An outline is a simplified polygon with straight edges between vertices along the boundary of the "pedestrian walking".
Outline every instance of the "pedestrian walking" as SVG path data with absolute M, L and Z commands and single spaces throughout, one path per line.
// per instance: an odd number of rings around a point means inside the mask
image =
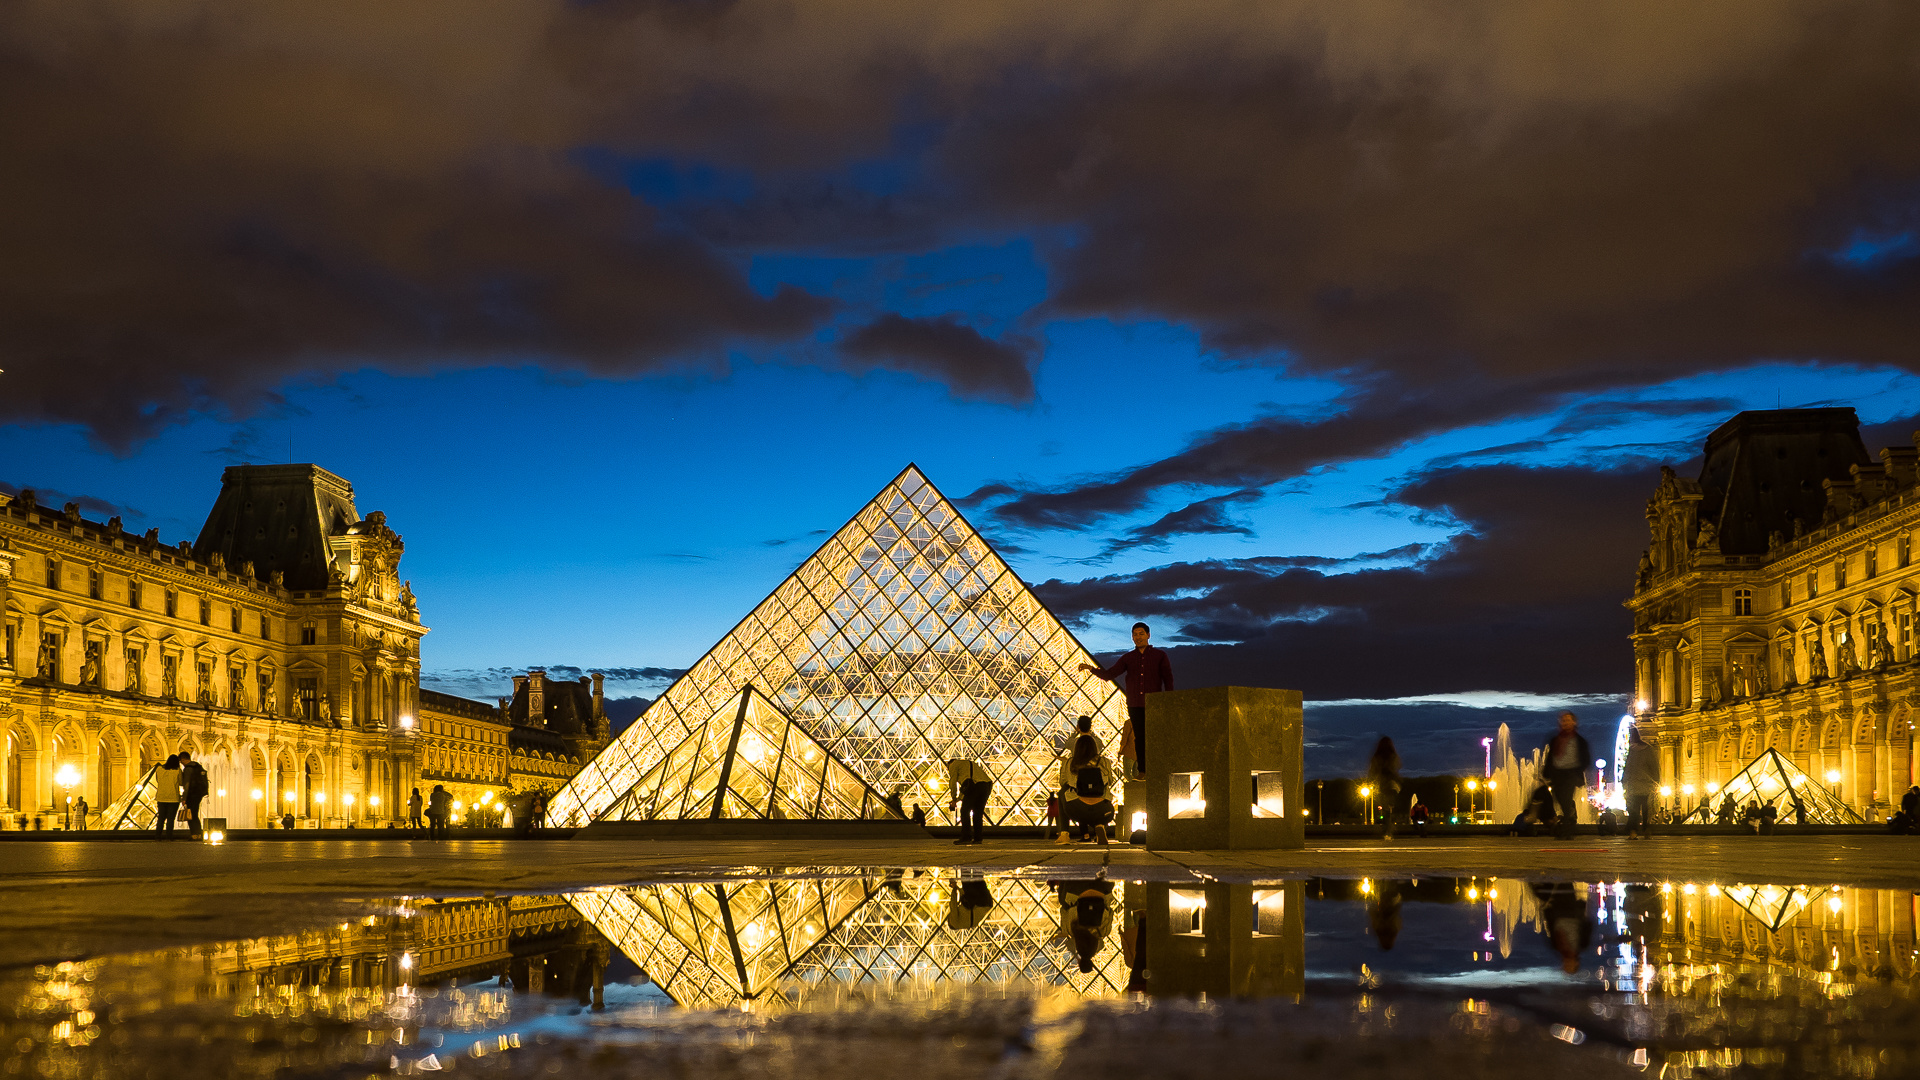
M 1909 821 L 1920 821 L 1920 784 L 1911 787 L 1903 796 L 1901 802 L 1902 811 L 1906 814 Z
M 85 832 L 88 828 L 88 822 L 89 806 L 84 796 L 76 798 L 73 810 L 77 821 L 76 830 Z
M 1110 796 L 1112 775 L 1105 759 L 1099 755 L 1096 742 L 1091 736 L 1082 736 L 1077 741 L 1069 763 L 1074 780 L 1072 794 L 1062 802 L 1061 812 L 1066 828 L 1055 839 L 1055 844 L 1064 844 L 1074 840 L 1092 839 L 1104 847 L 1109 845 L 1109 826 L 1113 820 L 1115 808 Z
M 1412 798 L 1409 810 L 1409 820 L 1416 827 L 1418 834 L 1421 838 L 1425 838 L 1429 835 L 1427 830 L 1430 814 L 1427 806 L 1419 801 L 1417 793 Z
M 1049 840 L 1059 835 L 1059 829 L 1061 805 L 1061 795 L 1057 792 L 1048 798 L 1046 806 L 1046 814 Z
M 416 830 L 423 828 L 422 814 L 423 798 L 418 788 L 414 787 L 408 800 L 409 818 L 409 827 Z
M 179 753 L 181 782 L 181 803 L 187 814 L 190 839 L 201 839 L 202 829 L 200 807 L 209 790 L 208 776 L 205 768 L 193 760 L 190 752 L 184 750 Z
M 546 827 L 546 818 L 549 801 L 547 793 L 543 791 L 535 794 L 530 809 L 533 829 L 540 829 Z
M 153 781 L 156 798 L 155 828 L 164 840 L 172 839 L 177 815 L 181 800 L 182 785 L 179 754 L 169 756 L 155 773 Z
M 1367 778 L 1375 790 L 1375 801 L 1386 808 L 1385 819 L 1381 826 L 1381 838 L 1392 841 L 1394 833 L 1394 810 L 1401 785 L 1400 768 L 1400 758 L 1391 739 L 1383 736 L 1378 742 L 1368 764 Z
M 1644 741 L 1639 730 L 1636 726 L 1631 730 L 1627 752 L 1622 768 L 1622 780 L 1628 817 L 1628 839 L 1646 839 L 1650 837 L 1650 810 L 1658 790 L 1660 773 L 1656 747 Z
M 945 762 L 949 777 L 949 813 L 958 805 L 960 817 L 960 836 L 955 845 L 982 844 L 985 810 L 992 787 L 991 776 L 973 760 L 955 758 Z
M 1123 677 L 1129 718 L 1129 727 L 1123 734 L 1123 743 L 1128 735 L 1132 746 L 1122 746 L 1123 756 L 1131 758 L 1135 776 L 1144 775 L 1147 747 L 1145 695 L 1175 689 L 1170 661 L 1165 651 L 1150 646 L 1150 630 L 1145 622 L 1137 622 L 1131 630 L 1135 648 L 1122 655 L 1110 668 L 1103 668 L 1082 662 L 1081 669 L 1111 682 Z
M 1556 835 L 1562 839 L 1571 838 L 1577 820 L 1576 799 L 1579 792 L 1587 783 L 1586 773 L 1593 760 L 1588 742 L 1577 730 L 1577 717 L 1570 710 L 1559 713 L 1559 732 L 1547 743 L 1544 773 L 1557 806 Z
M 1773 835 L 1778 815 L 1778 809 L 1773 802 L 1769 801 L 1760 808 L 1759 815 L 1759 830 L 1762 835 Z

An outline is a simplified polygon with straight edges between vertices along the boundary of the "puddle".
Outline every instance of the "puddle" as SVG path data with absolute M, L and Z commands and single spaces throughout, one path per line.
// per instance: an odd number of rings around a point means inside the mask
M 934 1073 L 933 1060 L 956 1070 L 1085 1071 L 1105 1053 L 1125 1072 L 1193 1046 L 1290 1047 L 1306 1060 L 1404 1041 L 1487 1074 L 1537 1072 L 1554 1052 L 1594 1074 L 1899 1076 L 1920 1062 L 1914 1012 L 1916 895 L 1822 884 L 1790 888 L 1719 883 L 1544 882 L 1475 878 L 1151 882 L 900 869 L 836 876 L 720 877 L 593 889 L 569 895 L 368 900 L 359 917 L 270 936 L 0 971 L 0 1076 L 335 1076 L 481 1070 L 533 1075 L 657 1066 L 668 1058 L 704 1075 L 805 1073 L 801 1047 Z M 1381 1076 L 1402 1072 L 1391 1055 L 1370 1067 Z

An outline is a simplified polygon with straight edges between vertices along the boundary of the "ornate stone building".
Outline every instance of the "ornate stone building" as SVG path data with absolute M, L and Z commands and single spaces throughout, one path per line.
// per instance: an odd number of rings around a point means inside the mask
M 268 813 L 337 824 L 404 815 L 404 794 L 417 780 L 415 715 L 422 625 L 413 593 L 398 575 L 404 544 L 378 511 L 361 517 L 347 481 L 314 465 L 231 466 L 198 540 L 171 545 L 123 530 L 119 520 L 87 521 L 73 503 L 58 511 L 38 505 L 31 492 L 0 498 L 0 729 L 7 736 L 0 802 L 14 812 L 57 811 L 70 791 L 102 809 L 165 755 L 185 748 L 210 765 L 215 790 L 203 812 L 243 827 Z
M 1708 436 L 1700 478 L 1684 479 L 1667 468 L 1646 509 L 1652 544 L 1642 558 L 1632 599 L 1637 704 L 1642 728 L 1659 747 L 1663 780 L 1686 809 L 1769 746 L 1835 790 L 1861 814 L 1882 817 L 1914 781 L 1912 730 L 1917 679 L 1913 621 L 1920 576 L 1912 561 L 1914 533 L 1920 526 L 1920 449 L 1897 445 L 1869 458 L 1849 407 L 1742 412 Z
M 574 682 L 549 678 L 544 670 L 536 669 L 514 678 L 515 695 L 494 705 L 424 689 L 420 691 L 420 776 L 423 784 L 442 784 L 464 806 L 475 805 L 485 793 L 555 791 L 608 742 L 608 723 L 604 712 L 603 677 L 597 673 Z

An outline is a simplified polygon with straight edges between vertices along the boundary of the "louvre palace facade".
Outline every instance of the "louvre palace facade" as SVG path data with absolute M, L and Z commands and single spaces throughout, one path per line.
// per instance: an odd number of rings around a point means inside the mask
M 1641 729 L 1659 748 L 1662 778 L 1675 809 L 1689 809 L 1763 751 L 1772 747 L 1870 819 L 1883 819 L 1915 779 L 1912 740 L 1917 675 L 1914 617 L 1920 574 L 1913 562 L 1913 540 L 1920 523 L 1920 451 L 1911 445 L 1888 447 L 1869 457 L 1850 407 L 1741 412 L 1708 436 L 1700 477 L 1689 480 L 1666 468 L 1646 511 L 1651 535 L 1631 600 L 1636 696 Z

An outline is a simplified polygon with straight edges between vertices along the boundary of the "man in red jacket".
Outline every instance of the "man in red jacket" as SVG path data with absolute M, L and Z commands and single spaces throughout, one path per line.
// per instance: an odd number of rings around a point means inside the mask
M 1122 655 L 1110 668 L 1103 669 L 1091 664 L 1081 663 L 1081 669 L 1111 682 L 1123 676 L 1130 724 L 1132 732 L 1136 774 L 1144 774 L 1146 750 L 1145 694 L 1174 689 L 1170 661 L 1165 651 L 1150 647 L 1150 629 L 1144 622 L 1137 622 L 1131 630 L 1135 648 Z

